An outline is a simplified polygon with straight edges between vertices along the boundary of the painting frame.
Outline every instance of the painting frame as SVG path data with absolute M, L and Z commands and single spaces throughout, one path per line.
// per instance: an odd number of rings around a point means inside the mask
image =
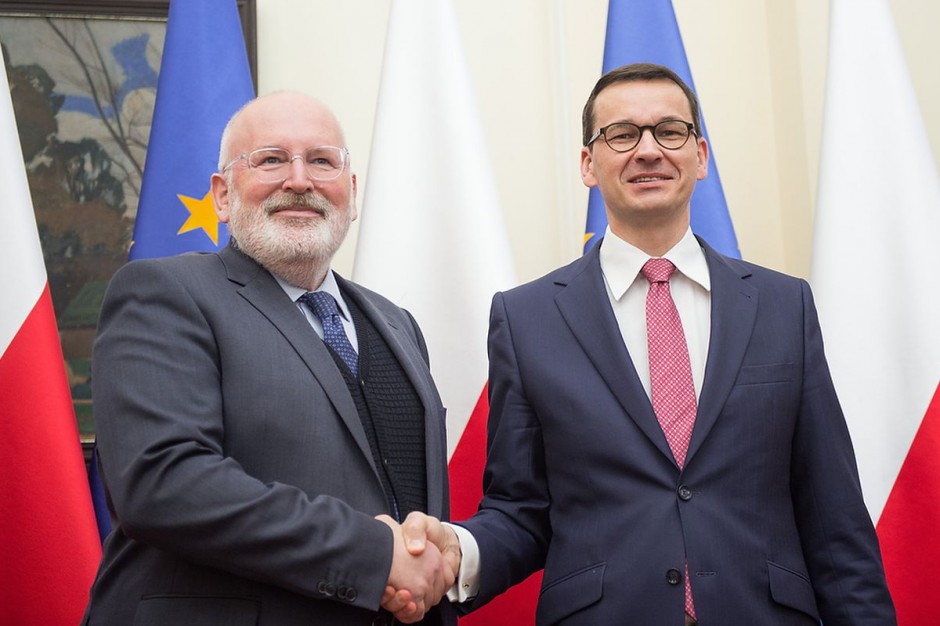
M 103 19 L 151 18 L 165 21 L 168 15 L 170 0 L 99 0 L 83 1 L 39 0 L 4 0 L 0 5 L 0 16 L 8 17 L 25 16 L 66 17 L 85 17 Z M 244 37 L 253 84 L 257 85 L 257 45 L 256 0 L 236 0 Z
M 149 29 L 153 24 L 162 25 L 164 35 L 170 0 L 96 0 L 84 2 L 69 2 L 45 0 L 15 1 L 4 0 L 0 5 L 0 19 L 6 20 L 46 18 L 61 19 L 67 23 L 71 20 L 99 23 L 102 19 L 126 23 L 127 28 L 135 23 L 147 22 Z M 90 372 L 90 347 L 94 334 L 94 327 L 87 324 L 78 332 L 65 326 L 62 319 L 62 305 L 56 311 L 60 334 L 78 419 L 81 440 L 87 462 L 94 439 L 94 430 L 82 429 L 81 400 L 77 400 L 74 371 L 69 359 L 70 343 L 80 342 L 88 352 L 87 366 Z M 256 0 L 236 0 L 246 46 L 247 55 L 253 82 L 257 86 Z M 47 195 L 37 204 L 36 192 L 31 183 L 31 192 L 42 239 L 43 226 L 38 215 L 40 206 L 47 208 L 50 201 Z M 47 257 L 46 263 L 50 286 L 60 282 L 56 267 Z M 95 321 L 103 289 L 101 285 L 86 308 L 92 307 Z M 138 140 L 138 148 L 145 153 L 149 138 L 149 120 L 152 115 L 152 101 L 148 116 L 148 132 Z M 130 205 L 135 215 L 138 198 L 133 196 L 123 204 Z M 75 298 L 68 298 L 70 311 L 77 300 L 81 306 L 81 294 Z M 91 413 L 90 387 L 87 391 L 87 412 Z M 28 150 L 24 144 L 24 159 L 29 164 Z M 103 223 L 98 227 L 105 232 L 111 225 Z M 17 50 L 30 50 L 22 42 Z M 42 47 L 46 42 L 30 44 Z M 90 228 L 96 228 L 92 219 Z M 4 64 L 14 65 L 7 59 Z M 19 111 L 16 118 L 20 125 Z M 119 263 L 126 261 L 126 255 Z M 54 133 L 60 132 L 57 126 Z M 44 258 L 47 251 L 44 246 Z

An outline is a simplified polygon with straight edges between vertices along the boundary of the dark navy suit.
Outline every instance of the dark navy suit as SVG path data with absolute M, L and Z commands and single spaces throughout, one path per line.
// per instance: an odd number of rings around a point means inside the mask
M 684 470 L 679 471 L 622 339 L 604 286 L 597 246 L 588 255 L 536 281 L 494 296 L 490 331 L 490 416 L 484 501 L 478 514 L 465 523 L 480 544 L 481 589 L 472 609 L 543 566 L 545 570 L 537 614 L 537 624 L 679 626 L 683 623 L 684 565 L 687 559 L 700 626 L 852 625 L 896 623 L 885 582 L 877 540 L 861 494 L 852 444 L 830 377 L 813 299 L 807 282 L 723 256 L 702 242 L 711 278 L 711 335 L 697 417 Z

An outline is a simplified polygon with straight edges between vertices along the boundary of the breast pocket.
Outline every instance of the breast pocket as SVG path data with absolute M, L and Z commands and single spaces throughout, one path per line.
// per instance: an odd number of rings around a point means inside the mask
M 795 376 L 796 366 L 792 363 L 778 363 L 776 364 L 752 365 L 743 366 L 740 370 L 737 378 L 735 384 L 739 386 L 746 385 L 754 385 L 792 382 Z

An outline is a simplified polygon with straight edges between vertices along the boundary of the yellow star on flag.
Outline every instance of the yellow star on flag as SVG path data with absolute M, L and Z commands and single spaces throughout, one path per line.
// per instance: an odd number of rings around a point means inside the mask
M 178 197 L 190 213 L 189 217 L 176 234 L 180 234 L 201 228 L 214 243 L 218 246 L 218 221 L 210 191 L 201 199 L 193 198 L 179 194 Z

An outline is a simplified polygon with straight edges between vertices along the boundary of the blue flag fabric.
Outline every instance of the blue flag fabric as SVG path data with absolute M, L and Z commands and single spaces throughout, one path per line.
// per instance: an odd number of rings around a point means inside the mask
M 153 119 L 130 259 L 166 256 L 192 251 L 215 251 L 227 243 L 228 233 L 216 220 L 209 190 L 210 175 L 218 168 L 219 141 L 225 125 L 231 116 L 254 96 L 245 45 L 235 0 L 172 0 L 170 7 Z
M 111 530 L 110 518 L 105 498 L 103 486 L 97 464 L 97 448 L 93 447 L 88 473 L 89 486 L 91 491 L 93 508 L 98 532 L 101 541 L 103 542 Z
M 682 78 L 694 91 L 695 89 L 671 0 L 610 0 L 609 4 L 603 66 L 603 73 L 627 64 L 645 62 L 667 66 Z M 709 141 L 710 157 L 708 176 L 697 184 L 691 199 L 691 225 L 693 232 L 701 236 L 715 249 L 728 256 L 740 258 L 737 241 L 724 196 L 713 149 Z M 602 236 L 608 224 L 602 197 L 596 187 L 591 189 L 586 223 L 584 252 L 588 251 Z M 702 132 L 708 138 L 703 115 Z
M 236 0 L 171 0 L 155 104 L 130 259 L 152 258 L 194 251 L 216 251 L 228 242 L 227 230 L 219 225 L 215 215 L 210 192 L 210 177 L 218 168 L 219 144 L 224 127 L 232 115 L 255 96 Z M 102 542 L 110 531 L 110 522 L 94 449 L 89 480 Z

